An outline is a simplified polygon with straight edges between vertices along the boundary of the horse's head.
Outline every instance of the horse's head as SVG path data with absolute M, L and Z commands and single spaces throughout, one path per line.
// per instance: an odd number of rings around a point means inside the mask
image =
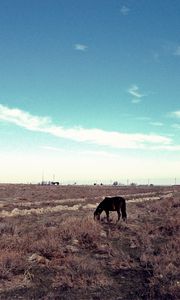
M 94 219 L 100 220 L 100 214 L 102 213 L 103 209 L 102 207 L 98 206 L 95 211 L 94 214 Z

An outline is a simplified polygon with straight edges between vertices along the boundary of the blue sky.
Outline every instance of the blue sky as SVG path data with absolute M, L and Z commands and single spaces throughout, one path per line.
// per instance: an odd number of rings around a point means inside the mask
M 140 183 L 172 183 L 180 181 L 180 53 L 180 0 L 140 0 L 136 1 L 106 0 L 0 0 L 0 166 L 0 182 L 39 182 L 43 173 L 46 180 L 56 179 L 63 183 L 86 183 L 99 182 L 110 183 L 116 180 L 120 182 L 134 181 Z

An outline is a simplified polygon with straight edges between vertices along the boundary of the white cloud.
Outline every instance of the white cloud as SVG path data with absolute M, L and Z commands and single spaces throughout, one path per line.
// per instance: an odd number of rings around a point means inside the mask
M 30 130 L 37 130 L 37 128 L 42 128 L 52 121 L 49 119 L 51 118 L 45 117 L 34 116 L 28 113 L 16 108 L 13 108 L 11 109 L 7 107 L 0 104 L 0 120 L 7 121 L 15 124 Z
M 122 6 L 120 10 L 121 14 L 125 16 L 129 14 L 130 10 L 127 6 Z
M 74 47 L 75 50 L 80 51 L 86 51 L 88 48 L 89 47 L 83 44 L 75 44 Z
M 132 85 L 128 90 L 129 93 L 136 98 L 140 99 L 146 95 L 142 94 L 139 90 L 139 87 L 136 85 Z
M 22 127 L 32 131 L 42 132 L 50 134 L 57 137 L 62 138 L 68 139 L 79 142 L 89 143 L 101 146 L 106 146 L 114 148 L 123 149 L 153 149 L 161 147 L 165 147 L 169 146 L 173 147 L 172 143 L 172 139 L 169 137 L 155 134 L 151 134 L 133 133 L 133 134 L 117 132 L 118 131 L 105 131 L 101 129 L 86 129 L 81 127 L 65 128 L 61 126 L 53 124 L 50 118 L 44 117 L 34 116 L 29 113 L 19 109 L 9 108 L 0 104 L 0 120 L 2 120 Z

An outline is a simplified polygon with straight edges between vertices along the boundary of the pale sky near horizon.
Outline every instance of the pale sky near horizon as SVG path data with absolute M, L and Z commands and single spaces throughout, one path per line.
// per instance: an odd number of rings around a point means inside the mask
M 75 0 L 0 0 L 0 183 L 7 182 L 40 182 L 43 176 L 44 180 L 55 179 L 63 183 L 87 183 L 100 182 L 109 183 L 116 181 L 124 183 L 128 182 L 164 184 L 180 183 L 180 0 Z

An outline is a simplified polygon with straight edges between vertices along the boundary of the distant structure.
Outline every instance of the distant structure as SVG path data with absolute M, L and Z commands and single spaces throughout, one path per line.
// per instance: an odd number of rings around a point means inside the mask
M 113 184 L 113 186 L 118 186 L 118 182 L 116 181 L 114 181 Z
M 137 184 L 133 182 L 131 183 L 130 184 L 131 187 L 136 187 L 137 185 Z
M 45 185 L 59 185 L 60 184 L 57 180 L 56 182 L 54 181 L 43 181 L 39 184 L 42 185 L 44 186 Z
M 59 182 L 53 182 L 55 181 L 51 182 L 51 185 L 59 185 Z
M 117 181 L 114 181 L 112 185 L 115 186 L 122 186 L 125 185 Z

